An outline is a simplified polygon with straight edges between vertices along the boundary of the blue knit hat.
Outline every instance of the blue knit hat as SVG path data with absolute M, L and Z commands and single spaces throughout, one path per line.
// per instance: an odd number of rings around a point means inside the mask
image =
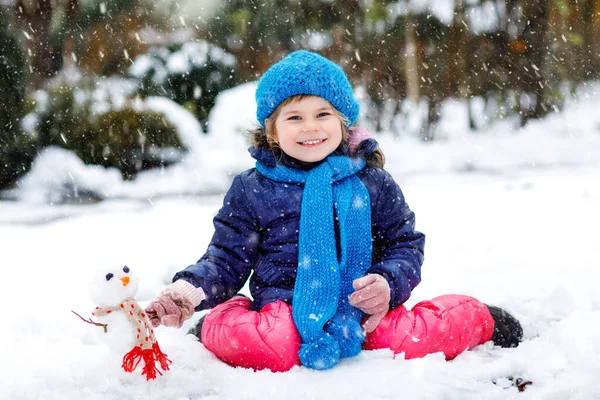
M 314 95 L 324 98 L 338 111 L 347 118 L 348 122 L 347 128 L 353 125 L 358 118 L 360 107 L 358 102 L 354 96 L 350 82 L 342 69 L 337 65 L 326 58 L 314 53 L 303 50 L 299 50 L 292 53 L 270 67 L 264 74 L 260 80 L 256 91 L 257 119 L 261 126 L 265 127 L 264 120 L 270 116 L 277 107 L 287 98 L 297 95 Z

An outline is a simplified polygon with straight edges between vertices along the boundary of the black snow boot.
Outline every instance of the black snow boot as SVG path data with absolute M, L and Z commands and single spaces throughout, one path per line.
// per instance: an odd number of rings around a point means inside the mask
M 508 348 L 517 347 L 523 336 L 523 330 L 521 325 L 516 318 L 501 308 L 494 306 L 486 305 L 495 323 L 492 339 L 493 343 L 501 347 Z
M 196 336 L 201 343 L 202 341 L 201 336 L 202 326 L 204 322 L 206 315 L 205 315 L 200 318 L 196 324 L 189 329 L 187 333 Z

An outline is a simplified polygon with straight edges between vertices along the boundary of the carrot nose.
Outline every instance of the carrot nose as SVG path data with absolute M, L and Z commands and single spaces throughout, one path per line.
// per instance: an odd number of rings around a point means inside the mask
M 123 286 L 127 286 L 130 282 L 130 278 L 127 276 L 123 277 L 121 279 L 122 283 L 123 281 Z

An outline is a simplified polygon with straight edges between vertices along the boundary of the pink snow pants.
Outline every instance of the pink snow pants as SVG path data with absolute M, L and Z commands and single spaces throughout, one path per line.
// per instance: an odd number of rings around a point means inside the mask
M 486 306 L 472 297 L 461 295 L 443 295 L 428 301 L 422 301 L 409 310 L 402 305 L 389 312 L 374 331 L 367 335 L 362 347 L 366 350 L 389 348 L 396 354 L 403 353 L 406 359 L 419 358 L 432 353 L 443 352 L 447 359 L 452 359 L 462 352 L 490 340 L 493 333 L 494 322 Z M 258 370 L 268 369 L 274 372 L 284 372 L 299 364 L 298 352 L 302 341 L 293 323 L 291 306 L 281 301 L 266 305 L 258 312 L 249 310 L 252 300 L 239 296 L 217 306 L 206 316 L 201 333 L 202 343 L 221 360 L 231 365 Z

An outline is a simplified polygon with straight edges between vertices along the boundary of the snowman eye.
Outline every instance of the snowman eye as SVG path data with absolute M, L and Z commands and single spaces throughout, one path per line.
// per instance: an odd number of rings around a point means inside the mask
M 112 273 L 108 273 L 106 276 L 106 280 L 108 281 L 113 278 L 114 274 Z
M 125 273 L 129 273 L 130 271 L 129 267 L 125 266 L 124 265 L 123 270 Z

